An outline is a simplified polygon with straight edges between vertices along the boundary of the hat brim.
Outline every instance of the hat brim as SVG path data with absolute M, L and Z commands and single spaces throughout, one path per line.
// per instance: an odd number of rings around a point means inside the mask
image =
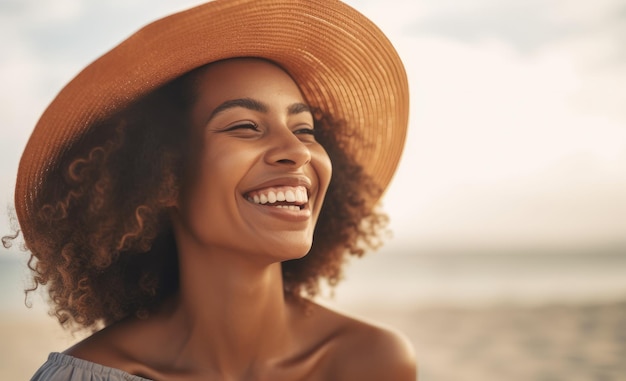
M 355 10 L 339 1 L 317 0 L 217 0 L 161 19 L 146 26 L 88 66 L 63 88 L 39 120 L 28 142 L 20 162 L 15 193 L 16 211 L 23 230 L 30 220 L 44 177 L 58 166 L 59 160 L 68 149 L 85 134 L 94 123 L 107 117 L 160 86 L 200 66 L 223 59 L 238 57 L 258 57 L 277 62 L 292 76 L 310 105 L 348 123 L 364 141 L 349 146 L 358 161 L 379 186 L 386 188 L 398 164 L 404 143 L 408 119 L 408 85 L 405 70 L 397 53 L 388 39 L 372 22 Z

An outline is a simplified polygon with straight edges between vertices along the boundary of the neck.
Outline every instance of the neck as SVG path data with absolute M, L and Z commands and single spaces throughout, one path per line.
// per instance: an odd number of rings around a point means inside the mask
M 241 255 L 217 249 L 205 250 L 180 247 L 179 251 L 180 271 L 180 290 L 171 315 L 177 332 L 179 361 L 194 361 L 190 366 L 201 365 L 224 374 L 244 374 L 258 364 L 266 364 L 277 357 L 289 343 L 288 324 L 288 310 L 284 297 L 280 263 L 263 264 L 255 263 Z

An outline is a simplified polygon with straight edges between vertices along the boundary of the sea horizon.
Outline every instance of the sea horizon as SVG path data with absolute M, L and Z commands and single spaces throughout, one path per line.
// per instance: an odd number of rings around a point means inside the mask
M 553 251 L 530 250 L 445 252 L 440 251 L 383 249 L 360 258 L 350 258 L 344 269 L 344 278 L 334 290 L 322 285 L 323 294 L 316 299 L 327 305 L 347 308 L 371 304 L 383 307 L 403 306 L 428 307 L 448 306 L 468 308 L 497 305 L 533 306 L 551 304 L 586 304 L 620 302 L 626 299 L 626 246 L 608 246 L 603 248 Z M 26 266 L 27 253 L 7 250 L 0 257 L 0 313 L 35 315 L 34 310 L 47 310 L 47 306 L 39 291 L 28 297 L 33 309 L 25 307 L 24 291 L 30 284 L 30 276 Z

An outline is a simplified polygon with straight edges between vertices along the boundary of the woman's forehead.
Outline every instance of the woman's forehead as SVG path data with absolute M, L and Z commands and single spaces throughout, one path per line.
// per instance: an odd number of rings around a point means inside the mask
M 194 76 L 194 83 L 198 86 L 197 91 L 209 91 L 213 88 L 213 93 L 227 93 L 246 90 L 254 90 L 260 87 L 266 87 L 277 82 L 286 88 L 293 90 L 297 89 L 297 93 L 301 96 L 298 86 L 289 74 L 279 66 L 267 60 L 256 58 L 236 58 L 216 62 L 200 68 Z
M 274 111 L 284 111 L 288 113 L 295 108 L 308 108 L 306 102 L 294 80 L 280 67 L 266 60 L 245 58 L 221 61 L 202 68 L 196 73 L 194 73 L 193 84 L 195 95 L 195 101 L 192 110 L 192 120 L 196 123 L 206 122 L 216 112 L 228 106 L 244 106 L 249 109 L 263 112 Z

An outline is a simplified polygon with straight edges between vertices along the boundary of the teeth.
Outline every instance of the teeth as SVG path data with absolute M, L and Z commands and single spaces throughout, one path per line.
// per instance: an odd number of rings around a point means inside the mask
M 275 203 L 277 200 L 276 193 L 272 191 L 269 191 L 267 196 L 269 204 L 270 203 Z
M 295 193 L 295 201 L 300 202 L 305 202 L 307 201 L 306 196 L 306 192 L 298 188 Z
M 297 206 L 293 205 L 276 205 L 275 207 L 277 208 L 286 209 L 294 211 L 298 211 L 301 209 Z
M 247 197 L 249 201 L 258 204 L 273 204 L 277 202 L 282 202 L 297 203 L 297 205 L 290 205 L 274 206 L 288 208 L 294 210 L 300 210 L 301 205 L 308 202 L 308 197 L 306 189 L 302 186 L 292 187 L 283 186 L 276 188 L 270 188 L 260 191 L 254 192 Z
M 279 201 L 285 201 L 286 199 L 285 193 L 281 191 L 278 191 L 276 194 L 276 200 Z

